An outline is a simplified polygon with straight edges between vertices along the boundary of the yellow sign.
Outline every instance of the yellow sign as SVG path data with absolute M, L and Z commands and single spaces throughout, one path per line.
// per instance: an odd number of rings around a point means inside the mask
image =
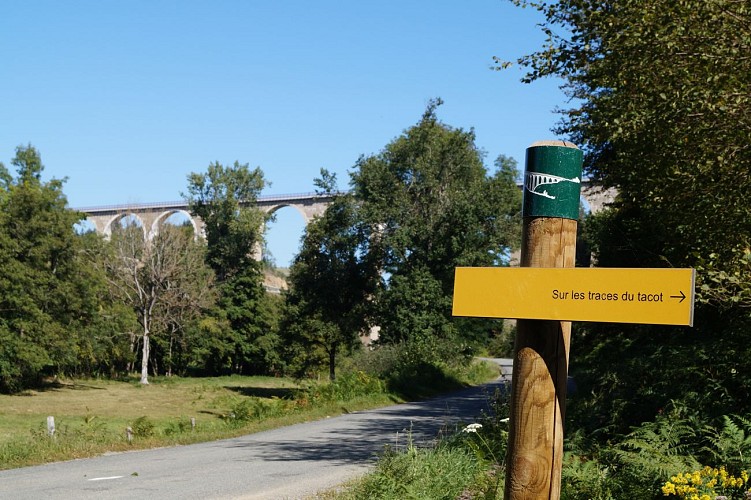
M 456 268 L 453 308 L 453 316 L 604 322 L 681 325 L 693 325 L 695 271 L 690 269 L 563 268 L 460 268 Z

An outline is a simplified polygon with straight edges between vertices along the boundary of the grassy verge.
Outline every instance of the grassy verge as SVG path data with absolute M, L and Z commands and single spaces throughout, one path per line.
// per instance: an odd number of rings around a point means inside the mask
M 405 397 L 418 398 L 472 383 L 479 383 L 497 376 L 497 371 L 482 364 L 472 364 L 465 372 L 441 371 L 440 376 L 426 372 L 427 380 L 417 381 L 408 395 L 387 388 L 387 382 L 361 371 L 353 371 L 340 375 L 336 383 L 300 382 L 287 378 L 253 377 L 181 378 L 154 377 L 148 386 L 139 385 L 137 378 L 122 381 L 102 380 L 62 380 L 39 390 L 28 391 L 15 395 L 0 395 L 0 470 L 68 459 L 89 457 L 108 452 L 187 444 L 232 437 L 354 411 L 378 407 L 403 401 Z M 47 416 L 54 416 L 56 431 L 52 438 L 47 433 Z M 126 428 L 131 428 L 129 440 Z
M 228 377 L 195 379 L 169 378 L 154 378 L 149 386 L 141 386 L 137 381 L 69 380 L 54 384 L 42 390 L 28 391 L 18 395 L 0 395 L 0 469 L 5 469 L 68 459 L 93 456 L 110 451 L 122 451 L 192 443 L 226 438 L 396 402 L 398 398 L 384 391 L 382 383 L 363 374 L 345 376 L 336 384 L 299 384 L 290 379 L 259 377 Z M 47 416 L 54 416 L 56 431 L 52 438 L 47 433 Z M 127 436 L 126 428 L 131 428 L 131 440 Z

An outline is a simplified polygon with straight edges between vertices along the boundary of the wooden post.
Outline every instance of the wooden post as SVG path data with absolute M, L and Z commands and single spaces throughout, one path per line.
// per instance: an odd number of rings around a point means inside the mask
M 54 437 L 55 433 L 55 421 L 54 416 L 48 416 L 47 419 L 47 426 L 48 434 L 50 437 Z
M 570 322 L 543 320 L 518 320 L 515 344 L 511 396 L 511 410 L 505 493 L 506 500 L 558 499 L 560 495 L 564 415 L 571 326 Z M 521 267 L 575 267 L 576 235 L 579 201 L 582 152 L 573 144 L 561 141 L 546 141 L 533 143 L 527 150 L 525 170 Z

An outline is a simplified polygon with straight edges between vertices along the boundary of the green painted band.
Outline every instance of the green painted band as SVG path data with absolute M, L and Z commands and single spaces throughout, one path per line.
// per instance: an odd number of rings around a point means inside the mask
M 579 215 L 581 179 L 583 156 L 582 151 L 568 143 L 556 142 L 567 146 L 542 144 L 534 144 L 526 150 L 522 216 L 527 217 L 556 217 L 577 220 Z

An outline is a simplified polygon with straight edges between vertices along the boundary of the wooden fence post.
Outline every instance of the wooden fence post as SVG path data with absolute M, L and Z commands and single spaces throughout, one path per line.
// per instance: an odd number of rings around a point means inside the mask
M 507 500 L 556 499 L 560 497 L 563 431 L 571 322 L 550 320 L 518 320 L 515 340 L 505 494 Z M 561 141 L 534 142 L 527 150 L 525 167 L 521 267 L 575 267 L 576 236 L 581 180 L 582 152 L 573 144 Z

